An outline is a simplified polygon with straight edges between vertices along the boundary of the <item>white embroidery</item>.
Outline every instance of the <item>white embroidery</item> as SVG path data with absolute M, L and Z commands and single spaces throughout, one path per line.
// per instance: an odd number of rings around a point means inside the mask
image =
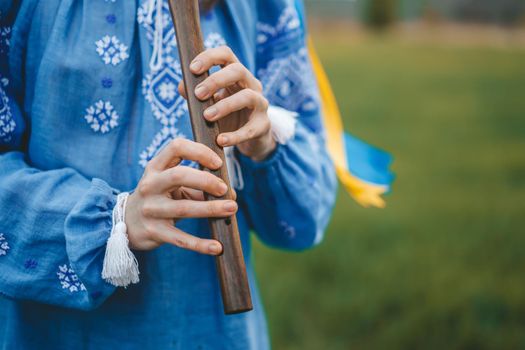
M 97 132 L 106 133 L 118 126 L 118 122 L 119 116 L 110 102 L 108 101 L 99 100 L 98 102 L 86 109 L 86 114 L 84 118 L 89 124 L 93 131 Z
M 179 95 L 177 88 L 182 78 L 182 72 L 179 62 L 170 57 L 166 57 L 164 61 L 165 63 L 160 70 L 147 74 L 143 81 L 143 93 L 146 99 L 150 103 L 154 116 L 164 125 L 174 125 L 177 118 L 183 115 L 187 112 L 187 104 L 183 97 Z
M 137 19 L 138 23 L 146 29 L 146 36 L 151 43 L 156 39 L 156 25 L 161 22 L 162 28 L 161 38 L 162 46 L 158 53 L 160 59 L 150 72 L 143 78 L 143 94 L 150 105 L 153 115 L 161 124 L 161 130 L 156 134 L 148 147 L 140 153 L 139 163 L 144 168 L 150 160 L 159 153 L 162 148 L 175 138 L 188 138 L 177 127 L 177 121 L 188 113 L 187 103 L 178 92 L 177 88 L 182 78 L 182 73 L 178 57 L 174 26 L 171 17 L 168 2 L 162 2 L 162 21 L 155 21 L 160 7 L 155 6 L 151 7 L 150 1 L 146 1 L 138 8 Z M 225 40 L 217 33 L 210 33 L 204 42 L 207 48 L 220 46 L 226 44 Z M 199 166 L 194 162 L 185 161 L 181 164 L 194 167 Z
M 315 111 L 319 105 L 319 97 L 317 91 L 315 80 L 312 75 L 312 69 L 308 57 L 306 48 L 302 48 L 297 52 L 282 58 L 278 58 L 270 61 L 265 69 L 260 69 L 258 73 L 263 87 L 263 93 L 267 97 L 271 104 L 279 106 L 291 111 L 304 112 L 308 112 Z
M 9 105 L 9 99 L 5 91 L 8 84 L 8 78 L 2 78 L 0 74 L 0 140 L 7 142 L 11 141 L 12 135 L 16 128 L 16 124 L 13 118 L 10 106 Z
M 7 52 L 10 45 L 10 40 L 11 28 L 9 27 L 0 27 L 0 56 L 7 55 Z
M 257 45 L 263 45 L 267 43 L 272 40 L 277 40 L 275 39 L 286 37 L 291 34 L 300 32 L 300 20 L 299 15 L 295 7 L 289 6 L 285 8 L 280 16 L 276 25 L 272 25 L 265 23 L 261 22 L 257 23 Z
M 0 256 L 3 256 L 7 254 L 8 250 L 10 250 L 10 247 L 3 233 L 0 233 Z
M 143 25 L 146 30 L 146 35 L 149 40 L 152 41 L 154 40 L 155 30 L 155 21 L 153 20 L 157 15 L 157 10 L 155 5 L 152 11 L 149 10 L 149 2 L 145 1 L 139 8 L 137 12 L 137 20 L 139 24 Z M 163 2 L 162 7 L 162 14 L 163 18 L 162 23 L 162 43 L 165 48 L 173 49 L 173 46 L 176 45 L 175 32 L 170 13 L 169 6 L 167 2 Z
M 145 150 L 141 152 L 140 157 L 139 163 L 142 167 L 146 167 L 147 163 L 154 157 L 172 140 L 176 138 L 187 138 L 182 134 L 181 134 L 177 128 L 165 126 L 154 137 L 150 145 Z
M 100 56 L 105 64 L 111 64 L 115 66 L 127 59 L 129 56 L 127 52 L 128 51 L 128 47 L 122 43 L 114 36 L 106 35 L 95 43 L 97 48 L 95 49 Z
M 82 291 L 86 291 L 84 284 L 80 280 L 77 275 L 71 267 L 65 264 L 58 267 L 57 275 L 63 289 L 67 289 L 72 293 Z
M 206 37 L 204 44 L 205 48 L 209 49 L 211 48 L 215 48 L 226 45 L 226 41 L 225 40 L 219 33 L 213 32 Z

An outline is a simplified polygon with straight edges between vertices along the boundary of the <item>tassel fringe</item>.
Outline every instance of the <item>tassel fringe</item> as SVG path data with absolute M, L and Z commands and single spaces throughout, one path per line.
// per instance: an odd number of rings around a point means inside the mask
M 126 205 L 129 193 L 120 193 L 117 198 L 117 203 L 113 210 L 113 227 L 109 238 L 107 244 L 103 266 L 102 278 L 111 284 L 117 287 L 126 287 L 133 283 L 134 284 L 139 283 L 139 272 L 138 261 L 132 252 L 129 247 L 129 242 L 127 234 L 127 228 L 125 223 Z

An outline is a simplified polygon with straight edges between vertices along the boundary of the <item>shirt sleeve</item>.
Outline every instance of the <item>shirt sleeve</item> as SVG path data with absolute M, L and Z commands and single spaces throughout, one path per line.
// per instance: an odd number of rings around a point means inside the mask
M 48 304 L 86 310 L 95 308 L 114 292 L 114 288 L 101 279 L 101 274 L 106 242 L 111 232 L 112 209 L 115 205 L 117 192 L 101 179 L 87 179 L 74 170 L 68 168 L 46 171 L 31 167 L 25 150 L 26 127 L 17 94 L 11 90 L 7 56 L 9 47 L 10 27 L 3 24 L 0 28 L 0 272 L 0 294 L 17 300 L 30 300 Z
M 258 6 L 259 22 L 257 26 L 257 75 L 263 85 L 265 95 L 271 104 L 296 113 L 298 118 L 294 137 L 285 144 L 279 145 L 269 158 L 261 162 L 255 162 L 237 152 L 237 156 L 241 165 L 244 187 L 239 196 L 241 205 L 248 214 L 250 224 L 262 241 L 272 246 L 293 250 L 302 250 L 313 246 L 322 240 L 335 201 L 336 187 L 335 172 L 325 146 L 325 132 L 321 121 L 319 97 L 316 81 L 308 56 L 305 40 L 305 31 L 301 16 L 302 10 L 301 3 L 287 0 L 260 1 Z

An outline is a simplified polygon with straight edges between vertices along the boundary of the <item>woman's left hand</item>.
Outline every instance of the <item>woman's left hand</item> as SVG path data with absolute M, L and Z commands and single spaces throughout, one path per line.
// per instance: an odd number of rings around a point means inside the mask
M 264 160 L 275 148 L 276 144 L 271 134 L 271 126 L 267 112 L 269 103 L 262 93 L 262 85 L 245 66 L 241 64 L 231 49 L 226 46 L 208 49 L 197 56 L 190 65 L 190 70 L 195 74 L 201 74 L 210 70 L 213 66 L 220 65 L 222 69 L 212 74 L 200 84 L 196 88 L 194 92 L 198 99 L 205 100 L 214 97 L 216 103 L 204 111 L 204 118 L 210 121 L 218 121 L 220 133 L 217 138 L 217 144 L 223 147 L 236 145 L 240 152 L 256 161 Z M 178 91 L 185 97 L 185 89 L 182 80 Z

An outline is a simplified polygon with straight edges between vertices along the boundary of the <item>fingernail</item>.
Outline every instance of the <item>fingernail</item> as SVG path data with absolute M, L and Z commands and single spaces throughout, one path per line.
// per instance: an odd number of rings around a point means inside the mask
M 236 203 L 232 201 L 229 201 L 224 204 L 224 209 L 230 212 L 232 212 L 236 210 L 237 209 L 237 205 Z
M 210 107 L 204 111 L 204 117 L 208 119 L 210 119 L 216 116 L 218 111 L 217 108 L 213 107 Z
M 208 248 L 210 253 L 215 254 L 219 254 L 222 250 L 222 248 L 220 244 L 212 243 L 214 244 L 210 244 Z
M 202 67 L 202 63 L 198 60 L 196 60 L 191 63 L 190 68 L 193 72 L 198 72 L 200 71 Z
M 227 145 L 229 140 L 227 136 L 221 135 L 219 138 L 219 143 L 222 145 Z
M 224 183 L 220 183 L 220 190 L 221 194 L 227 193 L 226 192 L 228 188 L 226 184 Z
M 201 85 L 200 85 L 196 88 L 195 93 L 195 95 L 200 98 L 205 98 L 207 96 L 208 92 L 207 88 L 205 86 Z

